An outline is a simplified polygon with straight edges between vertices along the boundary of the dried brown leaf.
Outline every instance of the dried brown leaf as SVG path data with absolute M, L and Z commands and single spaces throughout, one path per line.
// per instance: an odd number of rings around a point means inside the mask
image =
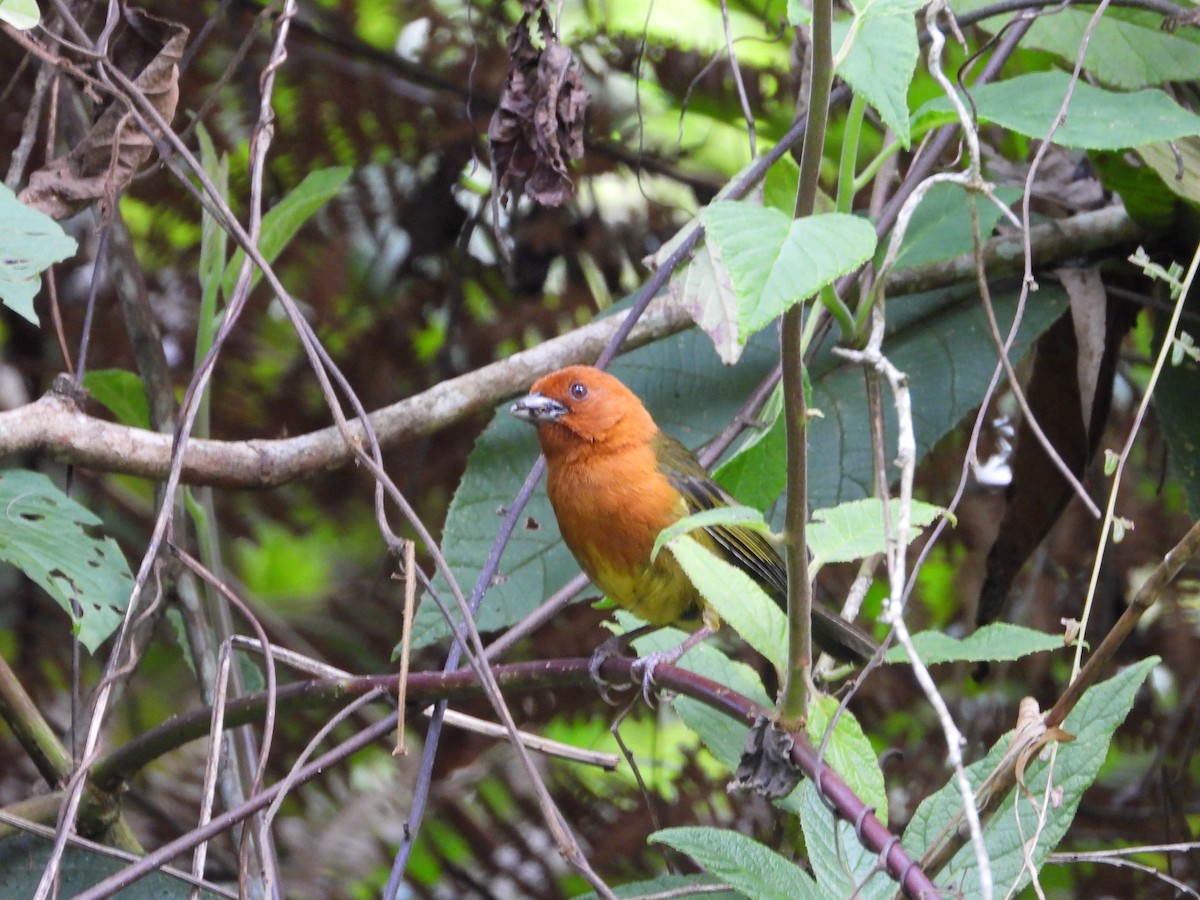
M 583 122 L 589 95 L 583 88 L 581 72 L 570 50 L 560 44 L 546 10 L 540 5 L 528 10 L 509 35 L 509 66 L 506 86 L 488 128 L 496 191 L 505 199 L 517 180 L 524 179 L 524 193 L 539 204 L 559 206 L 574 194 L 574 185 L 568 174 L 568 162 L 583 156 Z M 537 28 L 542 48 L 535 46 L 531 29 Z
M 1087 268 L 1065 267 L 1058 269 L 1057 273 L 1068 293 L 1077 346 L 1077 373 L 1080 389 L 1082 420 L 1084 424 L 1091 423 L 1092 409 L 1106 345 L 1107 313 L 1107 295 L 1097 266 Z
M 1047 728 L 1043 715 L 1035 699 L 1031 697 L 1024 697 L 1019 705 L 1018 721 L 1009 749 L 1009 753 L 1015 753 L 1015 779 L 1024 793 L 1032 798 L 1025 781 L 1024 773 L 1029 761 L 1035 757 L 1046 745 L 1052 742 L 1066 743 L 1075 740 L 1075 736 L 1060 727 Z
M 96 201 L 111 205 L 119 193 L 126 188 L 139 168 L 149 159 L 154 147 L 151 136 L 142 131 L 123 102 L 115 99 L 102 113 L 84 139 L 68 153 L 53 160 L 31 175 L 28 185 L 19 197 L 22 201 L 56 219 L 68 218 Z M 112 56 L 114 64 L 129 76 L 137 88 L 167 123 L 173 119 L 178 100 L 178 63 L 187 41 L 188 29 L 178 23 L 158 18 L 136 8 L 126 8 L 124 26 L 113 42 Z

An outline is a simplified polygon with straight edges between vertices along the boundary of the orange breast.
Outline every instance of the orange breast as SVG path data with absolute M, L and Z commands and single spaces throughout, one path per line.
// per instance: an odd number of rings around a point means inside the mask
M 564 541 L 593 583 L 614 601 L 653 625 L 672 624 L 696 612 L 699 596 L 668 551 L 661 552 L 652 565 L 649 556 L 660 530 L 687 514 L 685 501 L 658 470 L 652 447 L 630 447 L 617 454 L 593 454 L 556 460 L 550 467 L 548 491 Z

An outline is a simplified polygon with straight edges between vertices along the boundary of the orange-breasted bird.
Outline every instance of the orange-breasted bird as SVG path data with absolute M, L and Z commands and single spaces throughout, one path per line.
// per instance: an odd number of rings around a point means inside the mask
M 682 444 L 660 430 L 638 397 L 614 376 L 589 366 L 571 366 L 544 376 L 533 384 L 530 393 L 510 406 L 511 414 L 535 425 L 548 466 L 548 492 L 563 540 L 594 584 L 610 598 L 651 625 L 690 625 L 700 619 L 709 634 L 720 622 L 670 553 L 660 552 L 652 563 L 651 552 L 660 530 L 696 511 L 735 504 L 735 500 L 712 480 L 694 455 Z M 782 605 L 786 602 L 786 566 L 773 545 L 761 532 L 746 527 L 719 525 L 692 531 L 692 536 L 749 574 Z M 821 648 L 843 661 L 866 661 L 877 648 L 872 638 L 822 605 L 813 604 L 813 638 Z

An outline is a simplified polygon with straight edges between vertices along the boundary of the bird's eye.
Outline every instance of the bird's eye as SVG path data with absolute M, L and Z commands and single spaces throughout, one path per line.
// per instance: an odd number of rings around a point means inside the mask
M 572 398 L 576 400 L 582 400 L 588 395 L 588 389 L 582 382 L 575 382 L 570 385 L 569 392 Z

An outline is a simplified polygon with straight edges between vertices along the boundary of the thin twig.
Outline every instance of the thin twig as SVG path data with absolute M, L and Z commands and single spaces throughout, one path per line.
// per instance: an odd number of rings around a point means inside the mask
M 750 106 L 739 62 L 734 51 L 734 42 L 731 28 L 728 5 L 728 0 L 721 0 L 720 7 L 722 18 L 725 46 L 739 99 L 747 131 L 749 147 L 749 153 L 752 159 L 757 155 L 756 129 L 753 111 Z

